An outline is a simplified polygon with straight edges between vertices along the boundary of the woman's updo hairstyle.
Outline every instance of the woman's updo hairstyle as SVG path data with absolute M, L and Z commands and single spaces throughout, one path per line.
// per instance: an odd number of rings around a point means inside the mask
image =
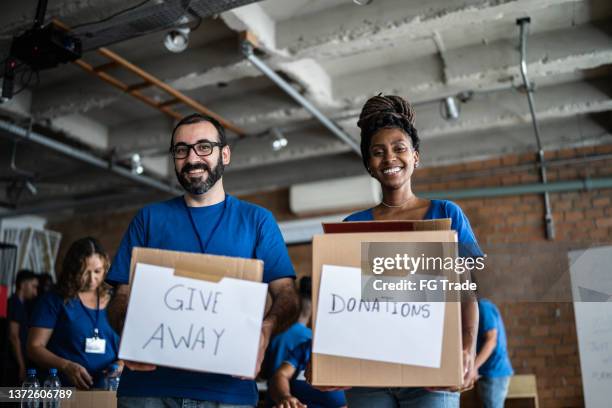
M 402 97 L 391 95 L 384 96 L 380 94 L 369 99 L 363 107 L 357 124 L 361 131 L 361 149 L 363 162 L 367 170 L 370 156 L 370 147 L 372 138 L 379 130 L 387 128 L 396 128 L 402 130 L 411 139 L 412 145 L 415 151 L 419 152 L 420 139 L 414 126 L 415 120 L 415 114 L 412 105 Z

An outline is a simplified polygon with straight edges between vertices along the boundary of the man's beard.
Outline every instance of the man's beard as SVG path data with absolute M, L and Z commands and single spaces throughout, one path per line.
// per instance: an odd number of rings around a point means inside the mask
M 199 195 L 204 194 L 213 187 L 222 176 L 224 171 L 224 166 L 222 162 L 222 156 L 220 155 L 217 164 L 213 170 L 211 170 L 206 163 L 202 163 L 192 164 L 188 163 L 182 168 L 180 174 L 175 167 L 175 172 L 178 180 L 182 187 L 189 193 L 195 195 Z M 197 170 L 200 169 L 206 171 L 208 176 L 205 180 L 200 177 L 190 179 L 187 173 L 192 170 Z

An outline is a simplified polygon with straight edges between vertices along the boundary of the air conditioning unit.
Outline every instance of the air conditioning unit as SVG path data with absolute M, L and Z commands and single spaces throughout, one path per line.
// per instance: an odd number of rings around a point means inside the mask
M 327 213 L 346 210 L 372 207 L 380 203 L 382 195 L 379 183 L 370 176 L 359 176 L 316 182 L 297 184 L 290 187 L 290 208 L 292 212 L 299 215 Z

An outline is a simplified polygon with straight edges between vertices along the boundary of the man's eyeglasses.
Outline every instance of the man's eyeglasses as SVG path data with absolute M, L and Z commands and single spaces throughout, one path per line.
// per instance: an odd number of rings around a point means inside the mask
M 173 146 L 170 150 L 170 152 L 175 159 L 184 159 L 188 157 L 191 149 L 193 149 L 197 156 L 203 157 L 211 155 L 213 151 L 215 146 L 221 147 L 226 146 L 222 143 L 218 142 L 203 141 L 192 144 L 179 143 Z

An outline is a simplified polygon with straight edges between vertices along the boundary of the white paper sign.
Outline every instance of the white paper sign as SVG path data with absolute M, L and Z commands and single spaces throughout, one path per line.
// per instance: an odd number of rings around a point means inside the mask
M 445 307 L 445 302 L 405 302 L 387 302 L 383 300 L 361 301 L 361 270 L 357 268 L 323 265 L 319 294 L 316 322 L 313 344 L 313 352 L 323 354 L 421 366 L 439 368 L 441 363 L 442 342 Z
M 173 269 L 145 264 L 137 264 L 118 356 L 123 359 L 185 369 L 249 377 L 254 376 L 267 290 L 267 284 L 237 279 L 225 278 L 218 283 L 176 276 Z
M 610 406 L 610 390 L 612 386 L 612 277 L 610 272 L 612 261 L 612 246 L 604 246 L 569 252 L 570 273 L 574 303 L 574 309 L 578 341 L 585 407 L 594 408 Z

